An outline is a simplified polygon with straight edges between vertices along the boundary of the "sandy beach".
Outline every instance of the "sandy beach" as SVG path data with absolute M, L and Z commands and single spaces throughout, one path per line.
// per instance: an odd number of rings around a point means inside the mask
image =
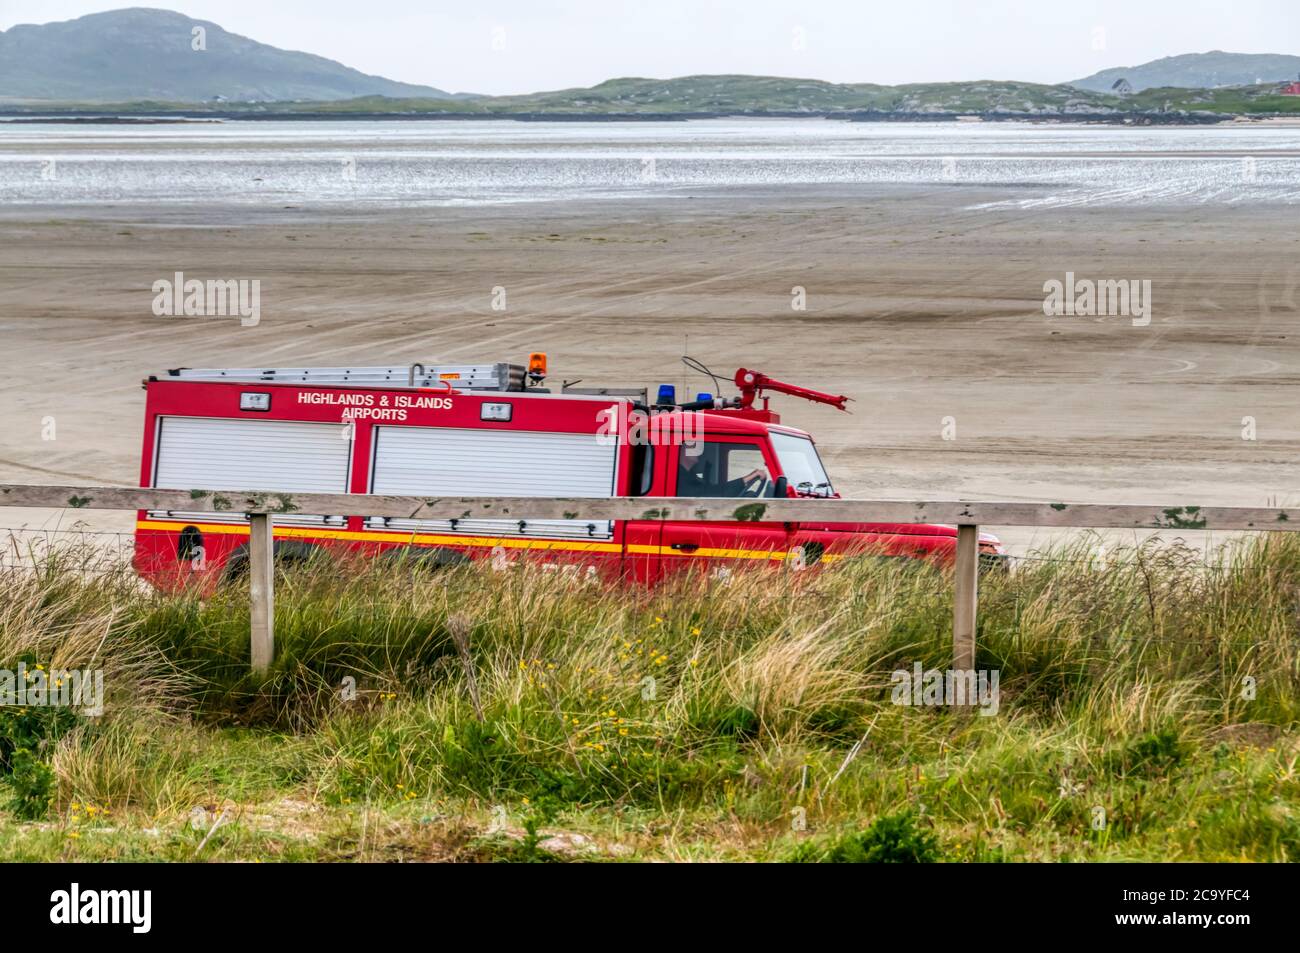
M 792 400 L 779 401 L 784 419 L 814 432 L 838 489 L 846 495 L 1259 504 L 1300 502 L 1297 478 L 1300 244 L 1294 207 L 1226 204 L 1021 208 L 1007 189 L 955 185 L 829 185 L 685 190 L 669 198 L 579 200 L 417 209 L 102 205 L 58 208 L 0 207 L 0 358 L 6 425 L 0 433 L 0 480 L 132 484 L 138 479 L 143 377 L 176 366 L 328 365 L 522 359 L 533 349 L 549 352 L 553 379 L 710 389 L 678 363 L 686 351 L 728 377 L 740 365 L 855 398 L 852 415 Z M 196 278 L 252 277 L 261 281 L 261 320 L 255 328 L 230 318 L 159 318 L 151 310 L 153 282 L 179 271 Z M 1152 310 L 1146 327 L 1127 317 L 1044 316 L 1044 283 L 1071 272 L 1082 278 L 1150 279 Z M 50 525 L 51 514 L 9 512 L 4 524 Z M 91 525 L 130 530 L 130 516 L 99 513 Z M 1026 530 L 1002 533 L 1021 549 L 1044 539 Z M 794 287 L 806 289 L 806 311 L 791 308 Z M 505 288 L 506 310 L 492 310 L 493 288 Z M 1243 418 L 1253 418 L 1256 439 L 1243 439 Z

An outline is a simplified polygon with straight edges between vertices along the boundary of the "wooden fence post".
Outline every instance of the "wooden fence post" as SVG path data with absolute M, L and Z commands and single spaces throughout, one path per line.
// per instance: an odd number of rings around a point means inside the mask
M 979 531 L 977 525 L 961 524 L 958 528 L 956 556 L 954 571 L 953 657 L 953 669 L 958 672 L 974 670 L 976 653 L 977 592 L 979 571 L 978 542 Z
M 270 668 L 274 653 L 274 561 L 272 515 L 259 513 L 250 515 L 249 567 L 251 611 L 251 666 L 254 673 L 263 674 Z

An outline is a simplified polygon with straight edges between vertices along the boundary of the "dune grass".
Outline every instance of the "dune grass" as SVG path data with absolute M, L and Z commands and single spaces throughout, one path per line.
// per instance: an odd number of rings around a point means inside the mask
M 248 592 L 237 584 L 209 598 L 149 591 L 125 567 L 85 575 L 73 549 L 43 552 L 35 569 L 7 569 L 0 594 L 0 666 L 97 667 L 105 670 L 106 712 L 96 719 L 58 709 L 0 709 L 0 859 L 851 860 L 1300 860 L 1300 691 L 1300 542 L 1286 534 L 1238 542 L 1207 564 L 1199 553 L 1170 544 L 1100 554 L 1087 539 L 981 579 L 978 668 L 1000 673 L 997 712 L 893 703 L 891 672 L 949 668 L 951 588 L 945 573 L 925 563 L 864 561 L 822 572 L 740 572 L 727 581 L 692 578 L 653 590 L 588 585 L 531 567 L 496 573 L 483 564 L 431 572 L 377 561 L 311 564 L 286 572 L 277 586 L 277 662 L 264 678 L 248 674 Z

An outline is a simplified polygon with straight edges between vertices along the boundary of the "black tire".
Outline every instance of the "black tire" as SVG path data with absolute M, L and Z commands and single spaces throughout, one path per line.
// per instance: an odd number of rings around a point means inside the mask
M 302 565 L 323 555 L 322 546 L 291 540 L 273 542 L 273 557 L 277 566 Z M 249 570 L 249 544 L 245 543 L 236 548 L 227 559 L 222 575 L 223 581 L 228 582 L 239 580 L 246 576 Z
M 430 571 L 439 571 L 447 568 L 468 565 L 472 560 L 467 554 L 458 550 L 438 547 L 432 548 L 413 546 L 402 546 L 384 549 L 379 557 L 390 564 L 399 564 L 407 567 Z
M 994 575 L 1009 575 L 1011 570 L 1011 557 L 1005 554 L 981 553 L 978 560 L 980 573 Z

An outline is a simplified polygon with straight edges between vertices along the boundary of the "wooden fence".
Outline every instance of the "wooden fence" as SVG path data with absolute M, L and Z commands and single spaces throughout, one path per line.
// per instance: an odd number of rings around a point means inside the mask
M 246 515 L 250 522 L 251 661 L 254 671 L 266 671 L 274 655 L 273 517 L 277 514 L 318 514 L 415 519 L 563 519 L 624 520 L 923 523 L 955 524 L 958 528 L 954 569 L 953 669 L 966 672 L 974 667 L 978 580 L 978 538 L 980 526 L 1111 528 L 1143 530 L 1300 531 L 1300 511 L 1275 508 L 1134 504 L 920 500 L 652 498 L 448 497 L 443 498 L 345 494 L 253 493 L 243 491 L 0 484 L 0 506 L 16 507 L 203 512 Z

